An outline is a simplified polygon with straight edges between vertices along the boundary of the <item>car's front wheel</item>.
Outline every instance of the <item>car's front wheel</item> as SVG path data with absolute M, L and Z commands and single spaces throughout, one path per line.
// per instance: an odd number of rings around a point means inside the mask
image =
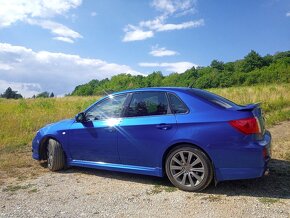
M 200 191 L 204 189 L 209 185 L 212 180 L 213 176 L 213 172 L 211 163 L 209 159 L 205 153 L 199 149 L 192 147 L 188 145 L 181 145 L 170 151 L 167 156 L 165 165 L 166 171 L 167 176 L 174 186 L 186 191 Z
M 47 149 L 47 164 L 48 168 L 52 171 L 55 171 L 63 169 L 65 166 L 65 156 L 62 148 L 60 143 L 53 139 L 49 139 Z

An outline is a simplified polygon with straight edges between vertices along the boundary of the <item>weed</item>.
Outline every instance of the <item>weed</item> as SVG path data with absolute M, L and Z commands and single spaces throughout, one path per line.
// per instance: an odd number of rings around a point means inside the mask
M 212 202 L 217 202 L 222 200 L 222 197 L 218 195 L 209 195 L 205 197 L 200 198 L 203 200 L 209 201 Z
M 167 192 L 174 192 L 178 190 L 176 187 L 170 186 L 166 186 L 168 187 L 164 187 L 164 191 Z
M 29 189 L 28 193 L 36 193 L 38 190 L 35 188 L 30 190 Z
M 176 187 L 168 186 L 156 185 L 149 191 L 147 191 L 148 196 L 149 195 L 153 195 L 158 194 L 164 191 L 167 192 L 174 192 L 178 190 Z
M 261 197 L 262 198 L 258 198 L 259 202 L 263 203 L 264 204 L 273 204 L 279 202 L 279 199 L 275 198 Z
M 147 192 L 148 195 L 155 195 L 161 193 L 163 190 L 161 185 L 156 185 L 153 187 L 154 188 L 148 191 Z
M 15 192 L 19 190 L 24 190 L 29 188 L 33 185 L 29 184 L 27 185 L 22 186 L 20 185 L 9 185 L 1 191 L 5 192 Z

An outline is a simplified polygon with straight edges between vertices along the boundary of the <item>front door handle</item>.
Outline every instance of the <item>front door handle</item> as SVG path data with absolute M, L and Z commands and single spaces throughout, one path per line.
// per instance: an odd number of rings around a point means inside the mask
M 167 130 L 172 128 L 172 125 L 163 123 L 156 125 L 156 128 L 163 130 Z

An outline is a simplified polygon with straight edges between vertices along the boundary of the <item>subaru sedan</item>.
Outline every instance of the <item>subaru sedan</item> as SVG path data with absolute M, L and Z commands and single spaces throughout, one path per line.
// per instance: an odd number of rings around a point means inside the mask
M 238 105 L 222 97 L 207 91 L 191 88 L 145 88 L 143 89 L 129 90 L 112 94 L 102 98 L 72 119 L 63 120 L 56 123 L 49 124 L 38 131 L 32 143 L 33 158 L 37 160 L 47 160 L 47 165 L 50 170 L 57 171 L 70 166 L 86 167 L 107 170 L 141 174 L 161 177 L 167 176 L 174 186 L 187 191 L 199 191 L 204 189 L 213 181 L 218 182 L 226 180 L 234 180 L 255 178 L 263 176 L 267 169 L 267 164 L 270 159 L 271 134 L 265 129 L 262 113 L 259 104 Z

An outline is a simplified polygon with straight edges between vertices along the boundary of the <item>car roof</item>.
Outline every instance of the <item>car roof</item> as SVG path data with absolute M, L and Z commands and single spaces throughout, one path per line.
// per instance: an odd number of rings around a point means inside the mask
M 168 92 L 166 91 L 181 92 L 186 92 L 191 89 L 193 88 L 179 87 L 148 87 L 146 88 L 142 88 L 127 90 L 122 91 L 113 93 L 111 94 L 118 94 L 134 92 L 151 91 L 164 91 Z

